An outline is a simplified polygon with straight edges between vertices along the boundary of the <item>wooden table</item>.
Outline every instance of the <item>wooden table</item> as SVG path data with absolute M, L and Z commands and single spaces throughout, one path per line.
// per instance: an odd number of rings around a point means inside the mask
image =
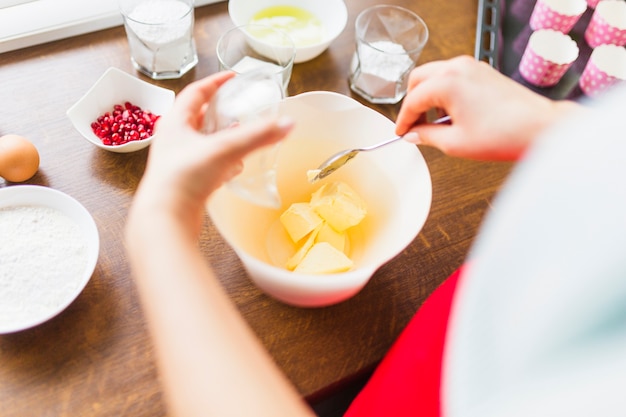
M 57 317 L 35 328 L 15 334 L 0 336 L 0 414 L 5 417 L 44 416 L 166 416 L 151 343 L 125 254 L 122 237 L 127 210 L 145 166 L 148 150 L 130 154 L 107 153 L 82 140 L 64 113 L 108 67 L 113 66 L 134 74 L 123 27 L 116 28 L 0 55 L 0 134 L 17 133 L 32 139 L 41 153 L 40 172 L 27 183 L 49 186 L 76 197 L 93 215 L 101 235 L 101 256 L 90 283 L 73 304 Z M 354 298 L 335 306 L 317 309 L 294 308 L 271 299 L 252 285 L 235 255 L 209 223 L 202 237 L 202 247 L 236 305 L 280 366 L 304 397 L 313 403 L 374 368 L 422 302 L 463 260 L 494 194 L 511 167 L 507 164 L 478 163 L 447 157 L 435 150 L 422 148 L 434 182 L 432 211 L 422 232 L 404 252 L 379 270 L 365 289 Z M 423 62 L 474 53 L 477 0 L 429 1 L 394 0 L 389 2 L 413 9 L 424 18 L 430 29 L 430 39 L 419 61 Z M 352 96 L 347 81 L 348 66 L 354 46 L 354 21 L 359 11 L 378 2 L 371 0 L 348 0 L 349 20 L 347 28 L 323 55 L 312 61 L 295 66 L 289 90 L 290 95 L 313 90 L 330 90 Z M 218 35 L 231 26 L 225 2 L 197 9 L 195 34 L 200 60 L 198 67 L 181 79 L 156 83 L 177 91 L 188 83 L 218 70 L 214 51 Z M 400 106 L 382 105 L 372 107 L 394 120 Z M 13 186 L 0 180 L 0 187 Z

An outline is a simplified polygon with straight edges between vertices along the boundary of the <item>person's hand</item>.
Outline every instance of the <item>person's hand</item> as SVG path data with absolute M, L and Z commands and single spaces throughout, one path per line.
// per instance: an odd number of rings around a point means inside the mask
M 467 56 L 462 56 L 450 60 L 427 63 L 414 69 L 410 75 L 407 95 L 402 104 L 396 123 L 396 134 L 403 135 L 410 131 L 418 134 L 406 137 L 411 142 L 437 147 L 447 155 L 485 160 L 516 160 L 543 129 L 552 123 L 564 113 L 579 106 L 570 101 L 553 101 L 533 92 L 484 63 Z M 442 110 L 451 117 L 452 125 L 420 124 L 420 120 L 425 112 L 433 108 Z
M 156 124 L 154 141 L 151 147 L 146 169 L 133 203 L 134 212 L 159 211 L 165 212 L 165 216 L 185 223 L 184 228 L 193 234 L 199 233 L 204 212 L 205 203 L 210 194 L 225 182 L 242 170 L 242 159 L 246 154 L 259 147 L 275 143 L 284 137 L 291 128 L 291 121 L 282 120 L 268 120 L 230 128 L 209 135 L 202 132 L 207 104 L 220 86 L 233 76 L 233 73 L 222 72 L 193 83 L 180 92 L 170 112 L 160 118 Z

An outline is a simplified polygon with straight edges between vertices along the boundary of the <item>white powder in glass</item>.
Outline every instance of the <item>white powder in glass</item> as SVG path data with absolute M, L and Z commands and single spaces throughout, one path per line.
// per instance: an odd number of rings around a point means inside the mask
M 254 70 L 262 68 L 266 69 L 267 72 L 278 73 L 282 72 L 284 68 L 276 64 L 266 61 L 261 60 L 248 56 L 244 56 L 243 58 L 234 65 L 233 64 L 232 70 L 240 74 L 242 74 Z
M 156 44 L 165 44 L 183 37 L 186 35 L 191 25 L 190 6 L 180 1 L 174 0 L 147 0 L 139 3 L 127 16 L 135 22 L 128 22 L 139 37 L 144 41 Z
M 402 45 L 389 41 L 377 41 L 370 44 L 360 43 L 351 63 L 351 88 L 375 100 L 389 100 L 394 103 L 401 98 L 406 90 L 407 74 L 413 69 L 415 64 Z
M 288 85 L 291 73 L 291 70 L 274 63 L 257 59 L 249 56 L 245 56 L 239 61 L 233 65 L 232 70 L 239 74 L 246 73 L 255 70 L 260 70 L 268 73 L 275 74 L 276 81 L 282 86 L 284 95 L 286 95 Z M 252 96 L 251 94 L 247 94 L 247 96 Z
M 0 327 L 17 327 L 31 324 L 39 319 L 46 318 L 52 315 L 68 301 L 68 297 L 73 296 L 83 281 L 88 258 L 86 241 L 78 225 L 61 211 L 52 208 L 37 206 L 15 206 L 0 209 Z
M 193 10 L 189 4 L 176 0 L 145 0 L 136 5 L 134 9 L 129 13 L 126 21 L 130 46 L 133 57 L 138 64 L 152 72 L 177 72 L 194 60 L 195 55 L 195 47 L 192 34 L 194 16 Z
M 409 70 L 413 67 L 414 63 L 402 45 L 389 41 L 377 41 L 370 44 L 362 44 L 359 49 L 359 58 L 362 72 L 374 75 L 391 82 L 397 82 Z

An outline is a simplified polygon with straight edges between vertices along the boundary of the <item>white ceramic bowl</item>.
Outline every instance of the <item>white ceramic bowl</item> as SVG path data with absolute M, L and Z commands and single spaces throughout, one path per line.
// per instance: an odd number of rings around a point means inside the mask
M 45 271 L 41 270 L 41 277 L 31 277 L 28 282 L 24 281 L 12 281 L 10 287 L 13 293 L 10 305 L 6 305 L 6 299 L 0 306 L 0 334 L 12 333 L 33 327 L 46 321 L 57 315 L 73 302 L 85 287 L 93 273 L 98 259 L 99 249 L 99 234 L 95 223 L 89 212 L 76 200 L 63 192 L 47 187 L 31 185 L 20 185 L 0 188 L 0 209 L 8 210 L 12 207 L 29 206 L 45 207 L 57 210 L 61 212 L 77 225 L 85 245 L 83 254 L 86 259 L 82 274 L 67 277 L 67 286 L 48 288 L 49 282 L 37 282 L 35 278 L 46 278 Z M 32 286 L 41 290 L 36 301 L 28 295 L 20 303 L 14 302 L 21 291 L 33 295 Z M 27 260 L 37 255 L 27 248 L 23 253 L 13 253 L 14 257 Z M 7 244 L 11 244 L 12 237 L 3 235 L 0 243 L 0 247 Z M 51 259 L 44 262 L 60 263 L 62 259 Z M 0 280 L 4 279 L 2 273 L 0 267 Z M 20 305 L 19 311 L 14 310 L 16 305 Z M 41 265 L 43 261 L 39 259 L 36 264 Z M 3 287 L 6 292 L 8 287 Z
M 318 0 L 314 1 L 300 0 L 257 0 L 253 1 L 245 0 L 229 0 L 228 4 L 229 14 L 233 23 L 237 26 L 241 26 L 250 23 L 250 20 L 260 11 L 273 6 L 294 6 L 308 11 L 320 19 L 325 29 L 324 37 L 319 43 L 312 45 L 296 47 L 296 55 L 294 63 L 300 63 L 308 61 L 318 56 L 327 49 L 330 44 L 334 40 L 341 34 L 345 27 L 347 22 L 347 9 L 344 0 Z M 257 46 L 257 50 L 261 53 L 262 49 Z
M 170 109 L 174 103 L 175 93 L 171 90 L 151 84 L 116 68 L 110 67 L 85 94 L 67 111 L 67 115 L 78 132 L 87 140 L 100 148 L 117 153 L 127 153 L 142 149 L 150 145 L 152 138 L 129 142 L 121 145 L 104 145 L 99 137 L 92 131 L 91 124 L 101 115 L 112 110 L 114 105 L 129 102 L 155 114 L 162 115 Z
M 281 104 L 279 112 L 296 120 L 295 128 L 280 145 L 277 154 L 277 186 L 283 203 L 279 209 L 264 208 L 241 199 L 228 187 L 222 187 L 213 195 L 207 207 L 214 224 L 239 257 L 253 282 L 264 291 L 275 298 L 292 305 L 310 307 L 331 305 L 347 299 L 358 293 L 380 267 L 400 253 L 415 239 L 427 219 L 432 199 L 432 186 L 429 171 L 423 156 L 415 145 L 401 141 L 372 152 L 362 153 L 331 175 L 313 185 L 307 181 L 307 170 L 315 168 L 334 153 L 347 148 L 367 146 L 394 136 L 394 123 L 379 113 L 349 97 L 333 92 L 309 92 L 285 99 Z M 280 226 L 278 217 L 291 203 L 309 201 L 312 192 L 328 181 L 343 181 L 355 190 L 368 203 L 368 214 L 359 226 L 357 235 L 352 237 L 350 258 L 356 263 L 353 270 L 343 273 L 324 275 L 306 275 L 292 272 L 281 266 L 273 231 Z

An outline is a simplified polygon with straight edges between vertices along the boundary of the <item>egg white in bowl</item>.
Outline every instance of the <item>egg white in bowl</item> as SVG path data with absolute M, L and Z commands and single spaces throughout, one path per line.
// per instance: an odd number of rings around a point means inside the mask
M 228 6 L 230 19 L 236 26 L 240 26 L 252 23 L 268 25 L 284 31 L 292 37 L 296 45 L 296 56 L 294 62 L 296 64 L 310 61 L 326 51 L 331 44 L 345 29 L 348 19 L 347 7 L 344 0 L 319 0 L 315 1 L 295 0 L 257 0 L 253 2 L 244 0 L 230 0 Z M 299 12 L 309 14 L 319 21 L 321 28 L 318 39 L 300 43 L 298 39 L 303 38 L 303 34 L 310 35 L 313 28 L 309 27 L 299 27 L 298 21 L 290 31 L 289 25 L 279 23 L 294 18 Z M 267 40 L 251 37 L 249 40 L 253 48 L 263 55 L 268 45 Z M 267 11 L 271 13 L 272 8 L 279 13 L 271 18 L 259 20 L 258 17 Z M 288 8 L 292 8 L 292 13 L 283 14 Z

